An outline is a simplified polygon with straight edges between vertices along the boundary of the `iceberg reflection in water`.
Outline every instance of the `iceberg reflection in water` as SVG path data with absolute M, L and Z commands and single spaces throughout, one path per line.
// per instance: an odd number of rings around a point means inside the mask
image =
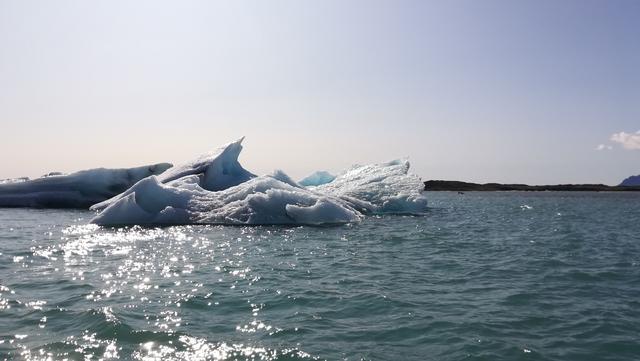
M 294 181 L 282 171 L 278 170 L 269 175 L 257 176 L 244 169 L 237 160 L 242 148 L 241 139 L 186 164 L 173 167 L 161 174 L 144 178 L 122 193 L 90 208 L 100 212 L 91 222 L 100 225 L 207 224 L 271 224 L 316 225 L 341 224 L 361 221 L 365 214 L 385 213 L 418 214 L 426 211 L 427 201 L 421 193 L 423 186 L 419 177 L 408 173 L 409 163 L 405 160 L 398 160 L 387 163 L 352 167 L 329 182 L 314 186 L 305 187 Z

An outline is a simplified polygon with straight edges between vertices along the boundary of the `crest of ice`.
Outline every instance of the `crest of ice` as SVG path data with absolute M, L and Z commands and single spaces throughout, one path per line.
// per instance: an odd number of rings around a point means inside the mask
M 56 172 L 49 173 L 40 178 L 31 180 L 23 178 L 13 181 L 0 183 L 0 207 L 27 207 L 50 208 L 87 208 L 91 205 L 114 196 L 126 190 L 137 182 L 152 175 L 160 174 L 172 166 L 167 163 L 157 164 L 125 169 L 113 169 L 99 168 L 80 171 L 66 175 Z
M 249 172 L 242 167 L 238 161 L 238 157 L 242 149 L 241 141 L 245 138 L 241 138 L 214 151 L 203 155 L 192 161 L 169 168 L 158 177 L 158 182 L 163 183 L 167 183 L 177 187 L 181 186 L 186 187 L 197 184 L 201 189 L 212 191 L 222 190 L 244 182 L 256 176 Z M 92 206 L 91 209 L 96 210 L 104 209 L 121 198 L 129 194 L 132 190 L 127 191 L 112 198 Z
M 169 169 L 158 177 L 160 182 L 166 183 L 183 178 L 186 176 L 198 175 L 198 184 L 204 189 L 211 191 L 223 190 L 246 181 L 256 176 L 243 168 L 238 161 L 238 157 L 242 149 L 242 144 L 244 137 L 236 141 L 228 144 L 212 152 L 199 157 L 195 160 Z
M 345 172 L 329 183 L 306 187 L 294 181 L 283 171 L 278 170 L 268 175 L 256 176 L 242 168 L 237 159 L 242 148 L 240 139 L 194 161 L 168 170 L 159 176 L 151 176 L 141 180 L 124 192 L 109 200 L 96 205 L 91 208 L 102 211 L 91 221 L 99 225 L 164 224 L 300 224 L 311 225 L 340 224 L 360 221 L 367 213 L 420 213 L 426 210 L 426 199 L 421 195 L 422 185 L 418 177 L 408 174 L 409 162 L 397 161 L 383 164 L 355 167 Z

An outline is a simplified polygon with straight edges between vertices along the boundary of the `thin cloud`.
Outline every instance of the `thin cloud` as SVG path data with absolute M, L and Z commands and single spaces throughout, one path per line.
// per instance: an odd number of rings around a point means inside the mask
M 613 147 L 611 145 L 599 144 L 595 149 L 598 151 L 608 150 L 612 150 Z
M 621 132 L 613 134 L 610 138 L 611 141 L 621 144 L 623 148 L 630 150 L 640 150 L 640 131 L 635 133 L 631 133 Z

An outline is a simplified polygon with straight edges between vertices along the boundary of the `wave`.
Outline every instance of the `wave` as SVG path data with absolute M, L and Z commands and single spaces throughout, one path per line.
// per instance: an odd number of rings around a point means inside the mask
M 115 314 L 109 306 L 98 309 L 91 309 L 81 312 L 74 312 L 66 310 L 50 310 L 45 315 L 46 323 L 57 335 L 50 342 L 38 345 L 38 340 L 34 341 L 28 346 L 19 342 L 4 349 L 0 348 L 0 355 L 9 358 L 19 358 L 27 360 L 74 359 L 93 359 L 174 360 L 244 360 L 249 359 L 272 360 L 295 360 L 318 359 L 296 348 L 269 348 L 262 345 L 241 344 L 221 341 L 213 342 L 207 339 L 175 331 L 154 331 L 134 329 Z M 15 339 L 12 335 L 3 338 Z M 70 335 L 63 338 L 59 335 Z M 78 335 L 78 330 L 82 330 Z

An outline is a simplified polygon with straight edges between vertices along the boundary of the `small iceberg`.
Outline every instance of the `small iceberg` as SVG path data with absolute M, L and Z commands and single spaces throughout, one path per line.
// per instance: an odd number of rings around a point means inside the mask
M 96 203 L 112 197 L 125 191 L 137 182 L 150 176 L 160 174 L 173 166 L 168 163 L 160 163 L 141 167 L 122 169 L 112 169 L 100 168 L 84 170 L 66 175 L 56 172 L 52 172 L 35 179 L 22 178 L 0 182 L 0 207 L 68 208 L 87 208 Z
M 296 183 L 285 173 L 279 170 L 269 175 L 257 176 L 243 168 L 237 160 L 242 148 L 240 139 L 186 164 L 170 168 L 162 174 L 146 177 L 119 195 L 90 207 L 99 212 L 91 222 L 100 225 L 158 225 L 181 224 L 285 225 L 325 225 L 358 222 L 368 214 L 386 213 L 417 214 L 426 212 L 427 201 L 422 194 L 422 183 L 418 177 L 408 173 L 410 162 L 403 160 L 364 166 L 356 166 L 332 179 L 322 172 L 315 172 L 316 177 Z
M 317 171 L 303 179 L 299 181 L 299 184 L 303 186 L 317 186 L 331 182 L 337 177 L 326 171 Z

